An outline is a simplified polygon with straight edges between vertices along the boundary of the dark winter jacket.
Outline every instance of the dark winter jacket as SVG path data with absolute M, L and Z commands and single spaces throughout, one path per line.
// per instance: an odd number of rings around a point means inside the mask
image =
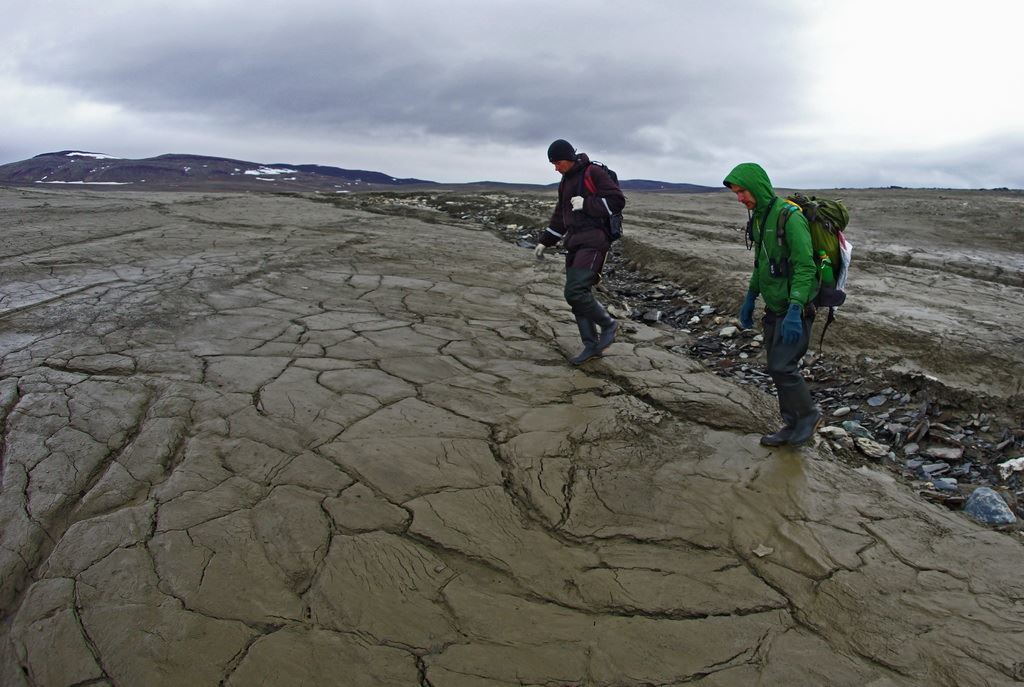
M 802 212 L 792 212 L 785 226 L 785 239 L 780 247 L 776 237 L 778 217 L 788 203 L 777 196 L 765 170 L 755 163 L 742 163 L 734 168 L 724 180 L 725 185 L 733 184 L 750 191 L 756 201 L 752 216 L 754 248 L 757 252 L 754 269 L 749 282 L 749 291 L 763 296 L 767 309 L 775 313 L 785 313 L 791 303 L 805 305 L 816 296 L 818 287 L 810 233 L 807 221 Z M 772 276 L 771 263 L 781 264 L 784 258 L 789 262 L 789 276 Z
M 608 234 L 609 218 L 611 214 L 621 212 L 626 203 L 625 196 L 606 171 L 600 165 L 591 165 L 588 155 L 582 153 L 577 155 L 577 163 L 563 177 L 558 190 L 558 200 L 547 229 L 541 232 L 538 241 L 549 248 L 562 240 L 566 249 L 571 252 L 584 248 L 608 250 L 610 243 Z M 571 197 L 578 195 L 584 196 L 583 210 L 572 211 Z M 589 178 L 595 184 L 596 193 L 589 193 L 582 181 L 589 165 Z

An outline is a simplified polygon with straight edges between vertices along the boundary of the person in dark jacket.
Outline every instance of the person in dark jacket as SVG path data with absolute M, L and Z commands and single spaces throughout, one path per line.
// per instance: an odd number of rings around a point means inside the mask
M 766 304 L 763 325 L 768 372 L 775 385 L 784 426 L 776 432 L 761 437 L 760 443 L 767 446 L 800 445 L 810 440 L 821 417 L 798 366 L 808 347 L 814 315 L 813 301 L 818 289 L 809 225 L 801 212 L 793 212 L 787 202 L 777 196 L 765 170 L 755 163 L 741 163 L 724 178 L 724 185 L 735 193 L 738 201 L 747 208 L 751 224 L 751 238 L 756 251 L 754 267 L 739 315 L 741 326 L 745 329 L 753 328 L 753 313 L 757 296 L 762 295 Z M 790 212 L 782 241 L 776 234 L 780 212 Z
M 610 217 L 624 208 L 626 200 L 618 185 L 601 165 L 593 165 L 586 154 L 577 152 L 568 141 L 559 138 L 548 147 L 548 159 L 562 176 L 558 191 L 558 199 L 548 227 L 540 234 L 535 252 L 538 259 L 542 258 L 545 250 L 561 241 L 567 251 L 564 296 L 574 315 L 584 347 L 582 351 L 569 360 L 576 365 L 601 355 L 615 339 L 618 324 L 595 297 L 591 289 L 598 283 L 610 243 Z

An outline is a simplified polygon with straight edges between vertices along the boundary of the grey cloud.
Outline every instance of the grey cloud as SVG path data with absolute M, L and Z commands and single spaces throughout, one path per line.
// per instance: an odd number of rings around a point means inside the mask
M 118 108 L 110 122 L 133 124 L 129 132 L 96 117 L 72 120 L 86 129 L 78 132 L 58 110 L 21 115 L 19 133 L 0 133 L 0 157 L 82 146 L 120 155 L 192 152 L 265 161 L 313 162 L 380 169 L 392 174 L 454 181 L 486 178 L 549 181 L 541 152 L 554 137 L 564 137 L 631 176 L 714 184 L 738 161 L 761 161 L 779 183 L 795 186 L 904 185 L 1024 186 L 1019 141 L 985 141 L 951 150 L 866 151 L 844 143 L 844 132 L 815 117 L 814 95 L 807 85 L 822 78 L 808 21 L 822 6 L 814 0 L 707 2 L 564 0 L 558 3 L 523 0 L 353 3 L 304 0 L 282 3 L 216 0 L 193 2 L 107 0 L 99 5 L 57 1 L 7 8 L 1 29 L 0 82 L 66 95 L 38 103 L 103 103 Z M 479 160 L 478 149 L 538 166 L 496 175 L 493 160 Z M 0 91 L 0 115 L 14 111 Z M 872 93 L 848 93 L 850 98 L 872 98 Z
M 650 2 L 629 9 L 612 2 L 563 3 L 558 10 L 545 3 L 499 3 L 484 9 L 477 3 L 355 5 L 305 2 L 286 13 L 279 10 L 262 13 L 265 6 L 227 4 L 192 16 L 169 10 L 162 20 L 144 11 L 126 9 L 112 21 L 63 32 L 45 48 L 47 60 L 23 59 L 19 67 L 38 81 L 60 84 L 133 110 L 158 113 L 199 112 L 227 124 L 243 125 L 254 120 L 286 130 L 316 130 L 319 134 L 416 130 L 431 134 L 536 146 L 556 133 L 643 154 L 704 155 L 709 142 L 682 140 L 672 121 L 682 119 L 709 139 L 740 128 L 745 107 L 758 109 L 764 126 L 786 115 L 785 103 L 796 95 L 776 73 L 797 68 L 777 48 L 778 34 L 795 17 L 785 12 L 759 12 L 757 23 L 719 8 L 700 7 L 700 14 L 683 4 Z M 665 132 L 657 142 L 641 133 L 652 128 Z

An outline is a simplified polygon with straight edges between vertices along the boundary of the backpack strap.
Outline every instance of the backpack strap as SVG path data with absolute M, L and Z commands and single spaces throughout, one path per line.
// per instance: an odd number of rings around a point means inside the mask
M 828 307 L 828 315 L 825 323 L 823 326 L 819 340 L 818 350 L 819 354 L 822 350 L 825 334 L 829 326 L 835 319 L 835 307 Z
M 593 163 L 592 162 L 588 162 L 580 179 L 579 187 L 577 195 L 583 196 L 584 186 L 591 195 L 596 194 L 597 189 L 592 177 L 591 167 Z
M 756 243 L 755 263 L 754 263 L 756 269 L 759 265 L 759 258 L 762 250 L 765 228 L 762 223 L 761 230 Z M 772 200 L 764 214 L 765 221 L 779 197 L 773 196 Z M 750 215 L 748 222 L 748 230 L 751 237 L 753 236 L 753 226 L 755 214 Z
M 783 246 L 785 241 L 786 233 L 785 228 L 790 215 L 794 212 L 803 210 L 800 205 L 785 198 L 784 203 L 789 207 L 784 207 L 777 218 L 776 237 L 779 246 Z

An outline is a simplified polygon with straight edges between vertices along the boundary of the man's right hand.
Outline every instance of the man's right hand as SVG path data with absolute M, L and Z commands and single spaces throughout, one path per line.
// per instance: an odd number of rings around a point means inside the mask
M 535 249 L 534 253 L 537 260 L 542 260 L 544 257 L 544 252 L 546 247 L 543 243 L 538 243 Z

